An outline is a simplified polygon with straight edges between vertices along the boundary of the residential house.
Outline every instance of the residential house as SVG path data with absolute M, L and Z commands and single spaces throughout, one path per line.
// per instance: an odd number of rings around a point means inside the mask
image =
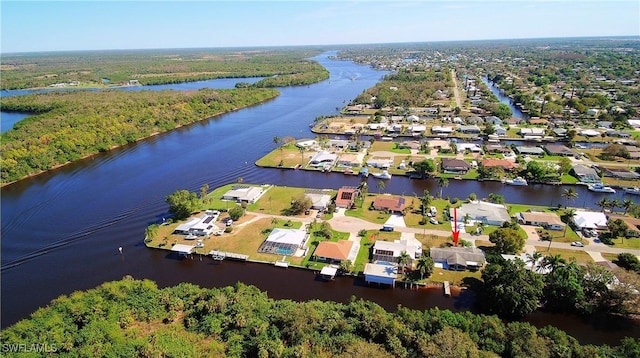
M 495 126 L 499 126 L 503 124 L 503 122 L 499 117 L 493 116 L 487 116 L 486 118 L 485 116 L 484 122 L 487 124 L 492 124 Z
M 517 146 L 516 149 L 517 153 L 523 155 L 528 155 L 543 156 L 545 152 L 542 148 L 538 147 L 530 147 L 522 146 L 524 147 Z
M 481 129 L 476 125 L 467 125 L 465 126 L 461 126 L 457 129 L 462 133 L 467 134 L 479 134 L 481 133 Z
M 467 217 L 470 220 L 482 222 L 488 225 L 500 226 L 506 222 L 511 220 L 507 210 L 504 205 L 491 203 L 482 201 L 471 201 L 473 202 L 463 204 L 458 208 L 456 217 L 458 222 L 463 223 Z M 450 217 L 454 218 L 454 208 L 450 208 Z
M 501 136 L 506 136 L 507 134 L 507 129 L 502 127 L 503 126 L 497 125 L 494 127 L 495 133 L 496 135 Z
M 541 212 L 522 212 L 515 215 L 520 224 L 527 225 L 540 226 L 552 230 L 564 230 L 565 224 L 561 220 L 555 213 Z
M 519 134 L 525 138 L 540 138 L 544 136 L 546 132 L 546 128 L 520 128 Z
M 406 201 L 404 197 L 390 196 L 385 195 L 383 196 L 377 196 L 372 205 L 373 209 L 376 210 L 394 213 L 399 214 L 404 214 L 404 210 L 406 209 Z
M 424 125 L 411 125 L 413 126 L 409 126 L 408 129 L 411 133 L 416 134 L 424 133 L 426 130 L 426 126 Z
M 546 152 L 550 155 L 559 156 L 573 156 L 575 155 L 574 151 L 562 144 L 547 144 L 544 148 Z
M 450 151 L 451 149 L 450 143 L 444 140 L 430 140 L 426 142 L 429 148 L 441 150 L 446 151 Z
M 313 156 L 309 163 L 309 166 L 314 167 L 318 167 L 331 166 L 337 161 L 338 155 L 336 154 L 325 151 L 320 151 Z
M 299 255 L 298 250 L 302 250 L 310 235 L 306 230 L 290 229 L 274 228 L 265 241 L 258 250 L 258 252 L 275 254 L 280 255 Z
M 208 236 L 212 234 L 217 230 L 217 226 L 215 224 L 219 216 L 220 212 L 216 211 L 207 210 L 204 214 L 199 217 L 191 219 L 185 223 L 178 225 L 174 230 L 173 234 L 183 235 L 187 235 Z
M 393 160 L 388 158 L 378 158 L 372 157 L 366 161 L 366 165 L 372 167 L 382 169 L 389 169 L 393 164 Z
M 409 257 L 409 266 L 411 266 L 415 260 L 419 259 L 422 255 L 422 244 L 418 240 L 414 238 L 405 238 L 391 242 L 387 241 L 377 240 L 374 244 L 372 255 L 372 262 L 384 262 L 399 263 L 400 257 L 403 252 L 407 253 Z
M 453 127 L 441 126 L 433 126 L 431 129 L 432 134 L 434 134 L 440 136 L 452 134 L 454 131 Z
M 565 137 L 568 131 L 566 130 L 568 129 L 560 128 L 554 128 L 553 131 L 554 134 L 559 137 Z
M 395 281 L 397 278 L 398 271 L 398 267 L 392 264 L 386 263 L 382 264 L 370 263 L 366 263 L 364 270 L 365 282 L 370 283 L 375 283 L 391 285 L 393 288 L 395 285 Z
M 327 208 L 331 201 L 331 196 L 327 194 L 325 190 L 315 190 L 309 189 L 304 195 L 311 200 L 312 204 L 311 209 L 323 211 Z
M 300 148 L 304 148 L 306 149 L 317 146 L 318 144 L 316 140 L 314 139 L 299 139 L 301 140 L 297 140 L 295 145 Z
M 235 185 L 228 191 L 222 196 L 222 200 L 226 200 L 240 202 L 253 203 L 261 197 L 264 192 L 263 188 L 254 186 L 242 185 Z
M 533 125 L 539 125 L 546 126 L 550 124 L 550 123 L 547 119 L 537 118 L 533 118 L 529 120 L 529 123 Z
M 349 140 L 337 139 L 332 139 L 327 142 L 327 146 L 330 148 L 341 150 L 348 148 L 349 144 Z
M 573 175 L 578 178 L 580 182 L 587 183 L 600 183 L 601 179 L 596 170 L 590 167 L 580 164 L 572 166 Z
M 483 250 L 473 247 L 443 247 L 445 248 L 432 247 L 430 250 L 430 256 L 434 261 L 436 267 L 452 270 L 463 270 L 467 269 L 472 270 L 477 270 L 484 266 L 486 260 Z
M 477 144 L 473 143 L 457 143 L 456 148 L 458 153 L 462 153 L 468 151 L 472 152 L 473 153 L 480 153 L 482 152 L 482 148 Z
M 481 165 L 487 168 L 501 168 L 505 170 L 506 171 L 510 171 L 516 168 L 518 166 L 513 162 L 508 160 L 502 159 L 495 159 L 491 158 L 489 159 L 485 159 L 481 161 Z
M 578 229 L 605 229 L 607 226 L 607 218 L 605 214 L 601 212 L 583 211 L 577 210 L 572 218 L 573 222 Z
M 471 164 L 463 160 L 455 159 L 443 158 L 441 164 L 442 172 L 449 174 L 466 174 L 471 168 Z
M 346 186 L 339 189 L 335 201 L 336 207 L 349 209 L 352 208 L 355 203 L 355 201 L 360 192 L 358 188 L 354 187 L 346 187 Z
M 345 260 L 349 260 L 354 264 L 360 245 L 360 244 L 355 241 L 345 240 L 340 240 L 336 242 L 326 241 L 320 242 L 314 252 L 313 256 L 316 261 L 321 261 L 338 264 Z
M 357 167 L 361 166 L 361 155 L 353 154 L 342 154 L 337 161 L 337 166 L 340 167 Z
M 578 133 L 582 136 L 589 137 L 594 137 L 601 136 L 601 132 L 595 130 L 589 129 L 585 130 L 583 130 Z
M 513 151 L 509 148 L 499 144 L 490 144 L 486 145 L 486 152 L 489 153 L 501 153 L 503 154 L 512 152 Z
M 633 180 L 640 179 L 640 174 L 621 167 L 599 167 L 605 177 L 609 177 L 626 180 Z

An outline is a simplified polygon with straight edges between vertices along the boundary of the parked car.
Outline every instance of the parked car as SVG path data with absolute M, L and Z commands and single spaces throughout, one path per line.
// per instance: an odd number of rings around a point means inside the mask
M 436 207 L 432 206 L 430 208 L 430 212 L 434 217 L 437 213 L 437 211 Z
M 571 242 L 571 246 L 580 247 L 584 247 L 584 244 L 582 242 L 574 241 L 575 242 Z
M 381 231 L 385 231 L 390 232 L 394 231 L 394 226 L 392 225 L 383 225 L 382 229 L 381 230 Z
M 435 225 L 440 223 L 433 217 L 429 219 L 430 223 L 434 224 Z

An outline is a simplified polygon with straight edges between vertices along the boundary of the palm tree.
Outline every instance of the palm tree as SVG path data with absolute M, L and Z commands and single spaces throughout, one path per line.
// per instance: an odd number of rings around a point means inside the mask
M 421 198 L 420 196 L 420 200 L 422 207 L 422 215 L 423 217 L 426 215 L 425 212 L 427 207 L 431 204 L 432 198 L 429 191 L 426 189 L 425 189 Z
M 417 263 L 417 268 L 420 273 L 421 281 L 424 277 L 424 275 L 428 273 L 430 275 L 434 266 L 434 263 L 432 258 L 428 256 L 424 255 L 419 258 L 419 259 Z
M 282 141 L 282 138 L 278 136 L 274 136 L 273 138 L 273 142 L 275 145 L 279 145 Z M 280 164 L 282 164 L 282 151 L 283 149 L 284 148 L 280 147 L 281 159 Z
M 565 210 L 565 216 L 566 220 L 564 234 L 563 232 L 563 237 L 566 237 L 566 234 L 570 223 L 574 216 L 575 216 L 576 210 L 571 208 Z
M 154 224 L 150 225 L 145 229 L 145 236 L 148 241 L 152 241 L 156 238 L 158 231 L 158 225 Z
M 624 210 L 624 215 L 626 215 L 629 209 L 634 205 L 634 201 L 630 199 L 625 199 L 622 203 L 621 208 L 625 209 Z
M 552 271 L 556 269 L 556 268 L 565 265 L 567 262 L 561 255 L 557 254 L 556 255 L 550 256 L 545 256 L 542 263 L 542 266 Z
M 602 207 L 601 208 L 603 212 L 611 206 L 611 201 L 607 198 L 603 198 L 596 203 L 596 205 L 600 207 Z
M 440 191 L 439 196 L 441 199 L 442 197 L 443 188 L 448 186 L 449 184 L 448 178 L 441 176 L 438 178 L 438 186 L 440 187 Z
M 614 208 L 622 207 L 623 205 L 623 203 L 618 198 L 614 198 L 614 199 L 610 201 L 611 211 L 612 212 L 616 209 Z
M 386 185 L 385 184 L 383 180 L 379 180 L 377 185 L 379 190 L 379 195 L 384 190 Z
M 537 263 L 538 263 L 539 259 L 543 257 L 542 253 L 538 252 L 539 251 L 535 251 L 531 254 L 527 254 L 526 256 L 527 260 L 526 261 L 531 265 L 531 269 L 532 271 Z M 542 267 L 538 266 L 537 270 L 538 272 L 541 268 Z
M 401 268 L 403 274 L 404 276 L 405 268 L 410 262 L 411 258 L 407 252 L 406 251 L 402 251 L 400 254 L 399 259 L 399 265 Z
M 578 193 L 576 192 L 574 188 L 564 189 L 561 195 L 567 202 L 572 201 L 573 201 L 578 197 Z M 565 205 L 565 210 L 567 207 L 567 205 Z

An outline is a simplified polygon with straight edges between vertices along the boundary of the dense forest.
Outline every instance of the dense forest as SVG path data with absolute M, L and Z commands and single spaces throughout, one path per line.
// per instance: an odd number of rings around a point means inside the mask
M 1 154 L 1 179 L 3 183 L 11 182 L 32 174 L 48 170 L 56 166 L 141 139 L 156 133 L 164 132 L 220 114 L 275 98 L 280 93 L 274 89 L 242 88 L 244 89 L 217 90 L 205 89 L 189 92 L 165 91 L 150 91 L 128 92 L 116 90 L 104 91 L 89 91 L 57 92 L 3 98 L 0 107 L 3 111 L 14 111 L 40 113 L 15 124 L 13 129 L 2 134 Z
M 132 79 L 143 85 L 178 83 L 221 78 L 266 77 L 279 77 L 273 86 L 313 83 L 328 78 L 328 73 L 320 64 L 306 59 L 320 53 L 320 50 L 307 48 L 263 49 L 242 50 L 216 49 L 112 51 L 102 51 L 36 54 L 3 55 L 3 62 L 0 71 L 2 79 L 1 86 L 2 90 L 45 87 L 56 84 L 75 83 L 74 86 L 97 87 L 128 84 Z M 262 87 L 267 87 L 270 80 Z
M 14 351 L 30 349 L 33 356 L 55 353 L 65 356 L 84 357 L 178 356 L 185 357 L 217 356 L 240 357 L 534 357 L 640 357 L 640 342 L 626 337 L 618 347 L 582 345 L 562 331 L 550 326 L 538 329 L 528 323 L 516 322 L 505 323 L 495 316 L 475 315 L 469 312 L 455 313 L 446 310 L 432 309 L 421 311 L 399 307 L 394 314 L 371 302 L 353 299 L 347 304 L 319 301 L 299 302 L 271 299 L 257 288 L 238 283 L 235 287 L 204 289 L 188 283 L 161 289 L 152 281 L 128 278 L 106 283 L 97 288 L 64 296 L 0 333 L 4 353 L 10 357 Z

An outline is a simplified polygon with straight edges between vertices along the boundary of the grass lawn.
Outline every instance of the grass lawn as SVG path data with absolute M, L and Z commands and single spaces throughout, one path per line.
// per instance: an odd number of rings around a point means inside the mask
M 452 244 L 452 237 L 445 237 L 434 235 L 426 234 L 428 235 L 419 234 L 415 234 L 415 238 L 423 244 L 423 250 L 426 250 L 428 248 L 445 246 L 443 245 L 447 244 Z
M 344 215 L 358 218 L 369 221 L 374 223 L 383 224 L 387 221 L 390 216 L 391 215 L 386 213 L 373 210 L 368 210 L 375 199 L 375 195 L 369 193 L 365 198 L 363 203 L 361 205 L 360 201 L 357 201 L 358 209 L 346 210 Z
M 469 179 L 473 180 L 478 179 L 479 175 L 476 169 L 472 169 L 467 172 L 467 174 L 461 176 L 457 174 L 447 174 L 443 173 L 439 174 L 440 176 L 445 177 L 449 179 L 452 179 L 459 176 L 463 179 Z
M 371 146 L 369 149 L 369 152 L 384 151 L 391 152 L 391 150 L 395 147 L 396 143 L 392 142 L 380 141 L 375 141 Z M 411 152 L 406 152 L 409 153 Z
M 552 212 L 557 211 L 557 208 L 544 206 L 539 206 L 523 204 L 508 204 L 508 203 L 504 205 L 506 205 L 509 215 L 512 216 L 518 213 L 522 212 L 526 212 L 532 209 L 536 211 Z
M 618 238 L 611 241 L 614 243 L 611 246 L 618 248 L 640 249 L 640 238 L 637 238 L 627 239 Z
M 618 256 L 618 254 L 612 253 L 601 253 L 601 254 L 605 259 L 609 261 L 613 261 L 617 260 Z
M 296 197 L 305 193 L 305 189 L 301 188 L 278 186 L 273 186 L 255 203 L 248 206 L 248 211 L 260 212 L 268 214 L 281 215 L 285 209 L 288 209 L 291 205 L 291 200 Z
M 564 184 L 575 184 L 579 182 L 579 180 L 575 177 L 569 174 L 565 174 L 561 176 L 561 182 Z
M 282 160 L 282 168 L 292 168 L 298 165 L 305 165 L 309 161 L 309 157 L 315 154 L 315 152 L 305 152 L 301 153 L 298 147 L 297 148 L 294 143 L 290 143 L 277 148 L 255 162 L 256 165 L 264 167 L 279 167 Z
M 434 268 L 432 275 L 426 279 L 427 282 L 434 283 L 441 283 L 445 281 L 449 281 L 453 285 L 460 286 L 465 278 L 470 277 L 475 278 L 479 280 L 481 279 L 481 271 L 455 271 L 447 270 L 439 268 Z
M 559 255 L 568 261 L 574 258 L 578 264 L 585 264 L 589 262 L 593 262 L 590 256 L 584 251 L 580 250 L 560 249 L 556 248 L 552 248 L 548 252 L 546 246 L 535 246 L 535 250 L 541 253 L 546 256 L 555 255 Z

